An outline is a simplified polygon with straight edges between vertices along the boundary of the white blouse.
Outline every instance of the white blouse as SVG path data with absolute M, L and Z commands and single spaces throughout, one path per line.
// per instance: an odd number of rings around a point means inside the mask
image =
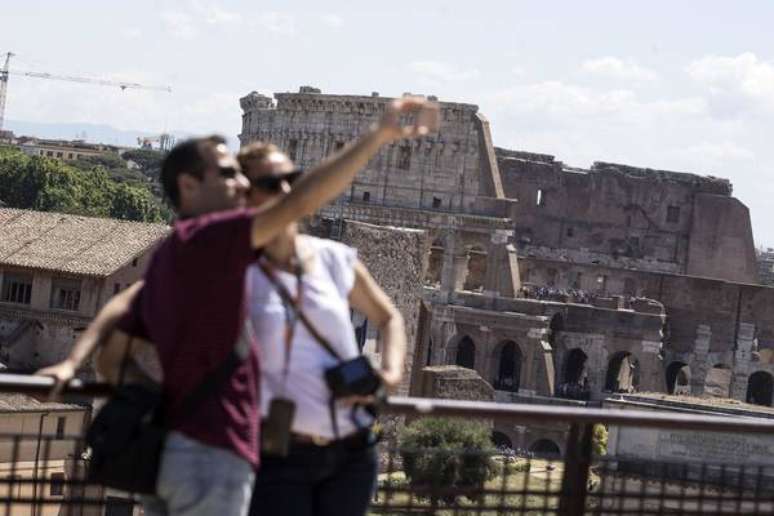
M 272 284 L 257 265 L 251 265 L 247 278 L 251 303 L 249 309 L 260 349 L 261 367 L 261 414 L 265 417 L 272 399 L 276 397 L 288 398 L 296 402 L 296 412 L 292 427 L 293 432 L 316 435 L 331 439 L 335 437 L 329 410 L 330 392 L 325 382 L 324 371 L 338 362 L 310 335 L 301 321 L 296 320 L 284 393 L 282 388 L 285 357 L 285 336 L 286 314 L 281 298 Z M 300 305 L 306 316 L 344 360 L 354 358 L 359 354 L 351 319 L 348 297 L 355 280 L 354 266 L 357 258 L 356 250 L 340 243 L 300 234 L 300 245 L 313 251 L 314 261 L 302 277 L 303 295 Z M 351 409 L 338 404 L 336 414 L 340 439 L 359 429 L 351 420 Z M 294 274 L 277 270 L 276 275 L 293 297 L 297 295 L 297 281 Z M 371 418 L 362 410 L 357 411 L 357 420 L 363 425 L 371 424 Z

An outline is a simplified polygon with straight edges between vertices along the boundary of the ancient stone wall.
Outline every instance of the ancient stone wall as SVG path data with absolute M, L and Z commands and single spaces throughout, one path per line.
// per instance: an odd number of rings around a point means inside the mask
M 355 181 L 347 197 L 348 202 L 448 211 L 470 212 L 481 209 L 479 197 L 502 198 L 502 186 L 492 146 L 488 123 L 479 113 L 476 105 L 442 102 L 441 107 L 442 126 L 438 133 L 416 140 L 402 140 L 384 148 Z M 392 99 L 378 96 L 324 95 L 315 89 L 303 88 L 300 93 L 276 93 L 276 106 L 270 98 L 253 92 L 240 100 L 244 114 L 240 138 L 242 145 L 257 140 L 268 141 L 277 144 L 300 166 L 309 166 L 317 163 L 366 131 L 383 114 L 385 107 Z
M 497 149 L 505 195 L 521 200 L 515 215 L 515 238 L 520 245 L 587 252 L 587 261 L 600 260 L 594 253 L 632 261 L 641 268 L 755 283 L 757 276 L 750 220 L 746 207 L 731 196 L 731 185 L 725 180 L 682 173 L 645 169 L 606 163 L 595 163 L 590 170 L 568 168 L 550 156 L 514 152 Z
M 341 237 L 342 242 L 357 249 L 359 258 L 366 266 L 377 282 L 390 297 L 404 318 L 407 334 L 407 357 L 403 384 L 399 390 L 399 394 L 408 394 L 410 385 L 418 331 L 419 306 L 422 295 L 422 286 L 429 246 L 427 236 L 424 232 L 416 230 L 380 227 L 348 221 L 344 225 Z

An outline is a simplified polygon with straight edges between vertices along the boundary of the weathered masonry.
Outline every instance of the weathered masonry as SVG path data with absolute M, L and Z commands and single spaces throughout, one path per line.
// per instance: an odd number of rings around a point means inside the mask
M 732 195 L 732 185 L 726 179 L 598 162 L 588 169 L 568 167 L 552 156 L 494 148 L 488 124 L 475 105 L 441 102 L 442 132 L 415 142 L 399 142 L 383 150 L 359 177 L 350 190 L 313 222 L 313 231 L 339 238 L 344 220 L 425 230 L 430 242 L 415 348 L 412 389 L 419 388 L 420 367 L 454 364 L 473 369 L 494 388 L 495 400 L 526 396 L 600 400 L 614 392 L 657 391 L 726 397 L 772 406 L 774 385 L 774 290 L 757 285 L 758 269 L 748 209 Z M 278 93 L 274 99 L 254 92 L 240 99 L 243 110 L 242 144 L 261 139 L 277 144 L 302 166 L 312 165 L 367 129 L 379 117 L 389 99 L 378 96 L 327 95 L 312 87 L 302 87 L 299 93 Z

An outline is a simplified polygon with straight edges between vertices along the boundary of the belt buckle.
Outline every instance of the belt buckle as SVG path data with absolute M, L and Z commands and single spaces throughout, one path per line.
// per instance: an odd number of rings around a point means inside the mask
M 328 446 L 332 441 L 333 440 L 319 435 L 314 435 L 314 434 L 310 436 L 312 441 L 314 445 L 322 447 L 324 446 Z

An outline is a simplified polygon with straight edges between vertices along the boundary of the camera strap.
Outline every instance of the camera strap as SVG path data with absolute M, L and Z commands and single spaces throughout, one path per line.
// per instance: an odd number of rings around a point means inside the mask
M 263 257 L 258 263 L 261 269 L 264 274 L 278 291 L 283 305 L 285 316 L 284 347 L 284 359 L 282 375 L 281 394 L 284 397 L 289 371 L 292 346 L 297 321 L 301 312 L 300 307 L 302 303 L 303 289 L 303 284 L 302 277 L 303 271 L 301 266 L 297 259 L 294 260 L 293 272 L 296 279 L 297 286 L 296 297 L 291 296 L 286 287 L 281 283 L 276 274 L 276 266 Z

